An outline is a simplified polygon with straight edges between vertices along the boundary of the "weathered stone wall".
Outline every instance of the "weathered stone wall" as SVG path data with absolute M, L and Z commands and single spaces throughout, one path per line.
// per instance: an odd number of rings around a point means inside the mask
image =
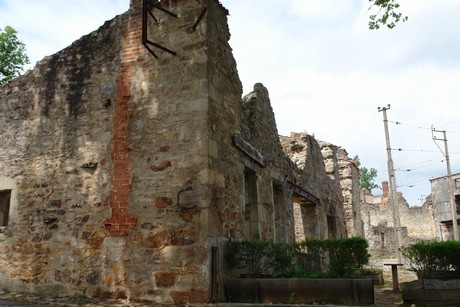
M 345 218 L 348 237 L 363 236 L 363 227 L 361 213 L 361 206 L 359 186 L 359 170 L 353 160 L 349 158 L 346 150 L 327 142 L 321 141 L 320 145 L 323 156 L 327 174 L 335 180 L 339 180 L 343 198 L 343 207 Z
M 295 241 L 294 226 L 300 219 L 313 238 L 346 237 L 346 230 L 338 171 L 331 179 L 326 172 L 320 147 L 313 137 L 302 134 L 294 134 L 280 142 L 267 88 L 257 83 L 253 91 L 242 99 L 242 88 L 228 41 L 227 11 L 215 0 L 159 1 L 161 7 L 177 14 L 176 18 L 152 7 L 156 19 L 148 22 L 149 39 L 174 51 L 175 56 L 152 46 L 153 56 L 142 45 L 141 0 L 132 0 L 130 10 L 108 22 L 98 30 L 80 39 L 67 48 L 39 62 L 34 70 L 0 87 L 0 190 L 2 203 L 11 198 L 7 224 L 0 228 L 0 286 L 11 290 L 34 291 L 49 295 L 60 294 L 143 299 L 159 304 L 203 303 L 223 298 L 223 278 L 230 272 L 223 261 L 227 239 L 271 239 L 283 242 Z M 298 156 L 303 162 L 298 167 L 292 160 Z M 204 18 L 191 29 L 204 11 Z M 295 215 L 296 205 L 301 214 Z
M 295 221 L 304 221 L 300 225 L 296 224 L 297 240 L 308 239 L 323 239 L 337 237 L 347 237 L 347 232 L 346 225 L 342 203 L 343 203 L 343 197 L 341 192 L 339 175 L 338 171 L 332 168 L 329 172 L 325 165 L 321 148 L 319 144 L 314 137 L 305 133 L 291 133 L 290 137 L 280 136 L 284 150 L 290 158 L 303 172 L 295 177 L 295 183 L 299 185 L 305 186 L 306 191 L 319 198 L 319 202 L 315 205 L 313 201 L 307 202 L 297 202 L 294 208 L 296 216 Z M 301 229 L 306 227 L 306 231 Z
M 1 239 L 1 284 L 6 287 L 45 293 L 56 291 L 73 295 L 129 297 L 171 304 L 209 301 L 209 256 L 207 215 L 200 212 L 211 204 L 208 170 L 210 146 L 209 135 L 210 84 L 228 82 L 218 76 L 216 64 L 210 61 L 212 45 L 223 44 L 229 54 L 225 9 L 213 1 L 207 1 L 208 13 L 194 32 L 188 31 L 205 7 L 196 1 L 162 2 L 165 7 L 179 15 L 177 19 L 156 10 L 159 24 L 150 24 L 155 41 L 177 51 L 176 57 L 157 50 L 157 60 L 140 45 L 141 25 L 140 1 L 133 1 L 129 12 L 116 18 L 62 51 L 41 61 L 34 70 L 1 87 L 1 138 L 0 169 L 5 182 L 15 181 L 12 194 L 17 204 L 17 218 L 8 224 Z M 240 87 L 238 81 L 230 80 L 236 89 Z
M 104 258 L 108 256 L 102 249 L 104 238 L 108 236 L 103 223 L 109 214 L 108 197 L 111 189 L 110 174 L 112 168 L 111 155 L 114 104 L 117 93 L 117 76 L 121 70 L 121 38 L 126 35 L 129 15 L 125 15 L 107 23 L 97 31 L 76 41 L 68 48 L 39 62 L 34 69 L 0 88 L 0 143 L 0 171 L 3 177 L 15 184 L 10 188 L 17 204 L 16 218 L 10 221 L 0 239 L 0 280 L 2 287 L 24 290 L 58 293 L 63 290 L 75 294 L 83 294 L 84 289 L 102 283 Z
M 361 198 L 362 202 L 361 206 L 364 229 L 365 236 L 369 243 L 369 250 L 372 256 L 373 262 L 380 263 L 387 259 L 394 259 L 396 256 L 396 245 L 391 206 L 388 205 L 388 185 L 385 181 L 382 185 L 384 189 L 383 194 L 375 196 L 365 190 L 361 190 Z M 402 234 L 403 238 L 402 246 L 424 240 L 434 240 L 436 233 L 432 207 L 430 198 L 429 197 L 421 207 L 410 207 L 400 192 L 397 199 Z

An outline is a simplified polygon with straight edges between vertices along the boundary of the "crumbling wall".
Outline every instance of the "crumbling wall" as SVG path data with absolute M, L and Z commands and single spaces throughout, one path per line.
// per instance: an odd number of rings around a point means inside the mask
M 392 259 L 396 257 L 396 250 L 395 229 L 393 225 L 392 207 L 388 205 L 388 182 L 382 182 L 383 194 L 374 196 L 368 190 L 361 190 L 361 198 L 362 202 L 361 206 L 364 230 L 365 236 L 369 243 L 369 250 L 372 256 L 372 260 L 378 264 L 388 259 Z M 397 201 L 400 219 L 401 228 L 403 239 L 402 246 L 420 241 L 435 239 L 436 232 L 431 201 L 429 197 L 421 207 L 410 207 L 400 192 L 398 194 Z
M 267 239 L 284 242 L 295 241 L 295 221 L 305 220 L 305 215 L 296 216 L 295 206 L 313 209 L 303 230 L 311 228 L 310 235 L 316 238 L 345 237 L 346 231 L 338 172 L 331 178 L 326 173 L 320 147 L 313 137 L 303 134 L 294 134 L 280 142 L 267 88 L 257 83 L 253 91 L 241 99 L 242 89 L 228 42 L 230 36 L 226 17 L 228 13 L 217 0 L 156 1 L 155 3 L 176 16 L 150 6 L 153 16 L 147 23 L 148 39 L 171 50 L 174 54 L 150 45 L 155 56 L 142 47 L 142 0 L 132 0 L 130 10 L 106 23 L 98 30 L 80 39 L 67 48 L 39 62 L 35 69 L 0 87 L 0 189 L 2 202 L 10 201 L 9 220 L 0 229 L 0 286 L 12 290 L 37 292 L 50 295 L 59 294 L 138 299 L 172 305 L 200 304 L 223 299 L 223 279 L 230 273 L 224 260 L 226 242 L 230 239 Z M 297 164 L 291 160 L 298 155 L 303 163 Z
M 341 192 L 339 176 L 337 169 L 329 172 L 325 165 L 321 148 L 319 144 L 314 137 L 305 133 L 291 133 L 290 137 L 281 136 L 281 141 L 285 152 L 302 172 L 296 176 L 295 183 L 305 188 L 306 191 L 319 198 L 319 200 L 315 207 L 316 221 L 306 220 L 305 222 L 314 222 L 316 236 L 308 237 L 314 239 L 321 239 L 337 237 L 347 237 L 347 232 L 342 203 L 343 203 L 343 197 Z M 306 210 L 306 204 L 297 204 L 298 208 L 296 211 L 297 215 L 302 215 L 302 210 Z M 300 221 L 301 217 L 297 216 L 295 220 Z
M 5 288 L 44 293 L 145 299 L 164 304 L 201 303 L 210 301 L 208 226 L 206 211 L 212 199 L 208 173 L 208 156 L 212 148 L 209 141 L 209 111 L 211 84 L 221 84 L 220 71 L 237 70 L 224 64 L 219 68 L 210 61 L 212 46 L 225 42 L 229 53 L 225 9 L 216 1 L 187 1 L 175 2 L 163 1 L 159 4 L 181 17 L 175 18 L 155 9 L 158 25 L 152 19 L 149 23 L 151 39 L 177 51 L 176 57 L 156 49 L 157 60 L 141 46 L 141 1 L 132 0 L 130 11 L 108 22 L 98 30 L 80 39 L 69 47 L 37 64 L 35 69 L 1 87 L 1 140 L 0 168 L 3 178 L 0 182 L 14 182 L 12 194 L 17 204 L 17 217 L 6 226 L 0 242 L 1 282 Z M 189 30 L 207 6 L 207 15 L 194 31 Z M 215 100 L 220 100 L 220 93 L 213 93 Z M 232 79 L 235 89 L 241 86 Z
M 361 205 L 359 185 L 359 170 L 355 162 L 348 157 L 346 150 L 342 148 L 337 148 L 337 167 L 339 171 L 339 175 L 343 198 L 343 204 L 348 235 L 349 237 L 360 236 L 364 236 L 362 217 L 361 212 Z
M 117 93 L 117 76 L 120 71 L 120 38 L 126 35 L 128 16 L 123 16 L 106 23 L 96 32 L 83 37 L 64 50 L 37 63 L 35 69 L 0 87 L 0 143 L 0 171 L 3 177 L 14 183 L 11 187 L 17 205 L 16 219 L 10 220 L 1 237 L 0 273 L 2 286 L 20 291 L 59 292 L 82 294 L 83 288 L 89 288 L 101 282 L 104 273 L 100 270 L 106 254 L 102 250 L 104 239 L 108 234 L 103 224 L 109 213 L 108 198 L 111 189 L 110 174 L 112 168 L 111 155 L 114 104 Z

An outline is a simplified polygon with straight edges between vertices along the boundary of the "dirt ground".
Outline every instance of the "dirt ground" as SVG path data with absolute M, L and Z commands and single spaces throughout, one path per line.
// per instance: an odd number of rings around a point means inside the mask
M 393 291 L 392 278 L 391 274 L 391 270 L 384 270 L 384 285 L 376 286 L 375 289 L 375 307 L 385 307 L 402 306 L 402 297 L 401 292 L 397 292 Z M 398 271 L 399 283 L 412 281 L 417 279 L 415 273 L 403 268 L 399 268 Z

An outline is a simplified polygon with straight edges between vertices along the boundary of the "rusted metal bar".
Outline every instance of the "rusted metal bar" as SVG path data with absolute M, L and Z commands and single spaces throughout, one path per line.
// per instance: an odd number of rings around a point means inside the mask
M 167 52 L 173 55 L 176 55 L 176 52 L 169 49 L 165 47 L 153 42 L 149 40 L 148 41 L 147 39 L 146 44 L 149 44 L 157 48 Z
M 144 46 L 155 58 L 159 58 L 158 57 L 146 42 L 144 45 Z
M 207 7 L 205 7 L 204 10 L 203 10 L 195 23 L 192 28 L 192 32 L 195 31 L 199 23 L 200 23 L 207 11 Z
M 154 4 L 153 7 L 157 9 L 166 13 L 167 14 L 176 18 L 179 17 L 176 14 L 156 4 Z
M 144 45 L 147 39 L 147 14 L 148 8 L 147 10 L 148 0 L 143 0 L 142 15 L 142 42 Z
M 160 49 L 169 53 L 176 56 L 176 52 L 173 51 L 152 41 L 148 39 L 148 16 L 149 14 L 158 25 L 158 21 L 153 14 L 149 9 L 150 0 L 143 0 L 142 17 L 142 43 L 147 50 L 156 58 L 159 58 L 152 49 L 151 46 Z M 162 8 L 154 4 L 153 7 L 158 9 L 171 15 L 177 18 L 177 15 Z
M 149 15 L 152 17 L 157 24 L 159 23 L 155 16 L 153 14 L 149 9 L 148 11 Z

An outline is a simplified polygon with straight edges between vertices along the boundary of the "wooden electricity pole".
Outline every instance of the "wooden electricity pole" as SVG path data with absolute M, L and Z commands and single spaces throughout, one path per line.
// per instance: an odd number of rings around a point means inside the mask
M 390 201 L 392 212 L 393 224 L 395 231 L 395 239 L 397 251 L 396 251 L 398 263 L 402 263 L 402 257 L 400 249 L 401 249 L 403 241 L 400 222 L 399 209 L 396 187 L 396 181 L 393 162 L 391 152 L 390 140 L 388 128 L 388 122 L 387 115 L 386 111 L 390 109 L 390 104 L 386 107 L 378 107 L 378 111 L 383 113 L 383 118 L 385 134 L 386 143 L 388 171 L 389 179 L 390 197 Z

